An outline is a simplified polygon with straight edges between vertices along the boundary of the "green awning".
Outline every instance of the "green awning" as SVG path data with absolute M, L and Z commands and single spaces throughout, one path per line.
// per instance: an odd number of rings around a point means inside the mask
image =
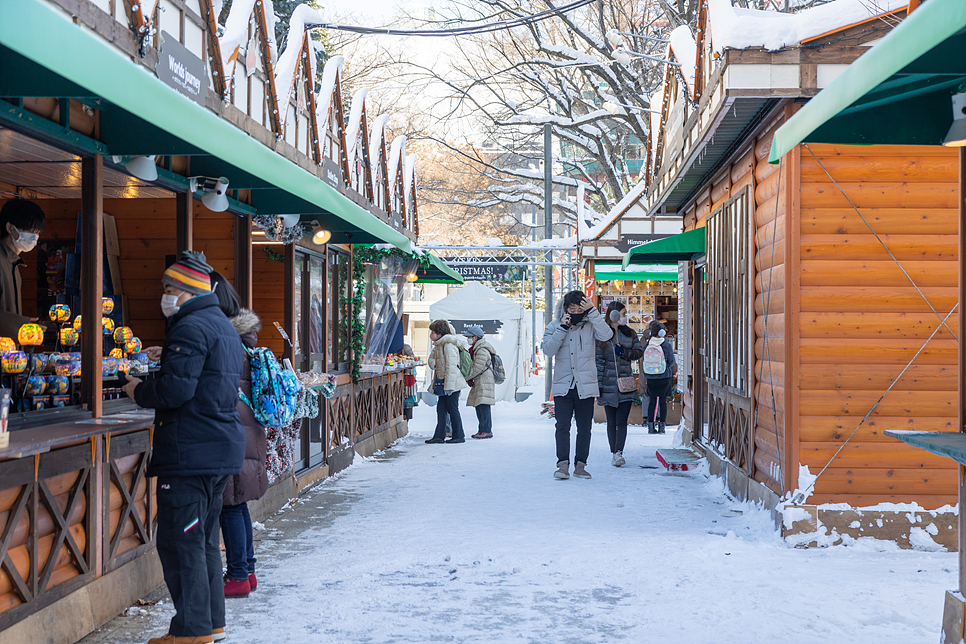
M 316 219 L 333 233 L 333 243 L 383 241 L 411 252 L 411 240 L 316 177 L 209 110 L 177 92 L 141 66 L 133 63 L 119 50 L 80 24 L 74 24 L 67 13 L 40 0 L 18 0 L 0 4 L 0 96 L 94 97 L 107 103 L 101 111 L 102 142 L 108 146 L 108 154 L 192 154 L 192 173 L 225 175 L 230 181 L 230 188 L 251 188 L 253 205 L 260 213 L 278 213 L 280 205 L 308 220 Z
M 647 264 L 688 261 L 706 252 L 706 241 L 705 230 L 703 227 L 673 236 L 653 241 L 631 248 L 625 255 L 622 266 L 626 270 L 629 264 Z
M 950 458 L 962 465 L 966 465 L 966 434 L 954 431 L 950 432 L 925 432 L 910 430 L 885 430 L 884 434 L 889 437 L 898 439 L 908 444 L 928 451 L 934 454 Z
M 460 274 L 444 263 L 441 259 L 434 255 L 430 254 L 429 255 L 432 266 L 428 268 L 421 266 L 416 269 L 417 278 L 416 283 L 458 284 L 463 284 L 464 280 Z
M 599 282 L 610 281 L 678 281 L 679 275 L 676 265 L 664 264 L 648 264 L 640 265 L 636 264 L 631 268 L 623 270 L 621 264 L 596 264 L 594 273 L 595 281 Z
M 769 161 L 774 164 L 800 143 L 941 145 L 953 120 L 951 96 L 961 91 L 966 83 L 966 0 L 927 0 L 877 44 L 859 58 L 783 125 L 774 136 Z

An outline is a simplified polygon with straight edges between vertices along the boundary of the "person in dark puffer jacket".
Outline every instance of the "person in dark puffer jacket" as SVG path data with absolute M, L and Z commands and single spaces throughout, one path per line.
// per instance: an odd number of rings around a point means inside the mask
M 643 347 L 634 330 L 627 325 L 626 307 L 621 302 L 611 302 L 607 307 L 604 317 L 610 327 L 615 330 L 614 339 L 597 343 L 596 359 L 599 389 L 597 404 L 605 409 L 607 424 L 607 433 L 612 459 L 612 465 L 619 468 L 626 463 L 623 455 L 627 434 L 627 422 L 631 406 L 637 398 L 637 391 L 621 392 L 618 385 L 618 377 L 633 378 L 632 363 L 643 356 Z
M 257 588 L 252 524 L 247 503 L 262 497 L 268 489 L 268 477 L 265 463 L 267 450 L 266 428 L 257 421 L 251 408 L 239 398 L 237 406 L 240 419 L 245 431 L 246 448 L 242 474 L 229 476 L 223 495 L 223 504 L 220 522 L 226 555 L 227 569 L 224 584 L 225 598 L 245 597 Z M 253 349 L 257 344 L 257 334 L 261 329 L 261 322 L 257 314 L 250 310 L 240 307 L 238 294 L 227 279 L 217 272 L 212 272 L 212 281 L 218 283 L 215 292 L 222 310 L 230 320 L 246 348 Z M 251 400 L 251 380 L 250 359 L 246 352 L 239 389 Z
M 229 475 L 241 474 L 245 451 L 244 433 L 237 410 L 238 390 L 245 354 L 241 340 L 211 292 L 210 267 L 201 253 L 186 251 L 164 272 L 162 310 L 168 319 L 163 349 L 151 348 L 149 354 L 160 354 L 161 372 L 152 380 L 130 378 L 123 391 L 142 407 L 156 409 L 152 458 L 147 475 L 157 477 L 157 549 L 167 586 L 176 610 L 166 637 L 150 639 L 148 644 L 199 644 L 212 641 L 213 636 L 224 635 L 225 613 L 218 525 L 224 488 Z

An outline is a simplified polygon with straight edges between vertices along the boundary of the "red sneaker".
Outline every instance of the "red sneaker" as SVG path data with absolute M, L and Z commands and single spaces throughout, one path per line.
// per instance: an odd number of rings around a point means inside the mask
M 255 573 L 250 573 L 249 578 L 248 577 L 251 591 L 255 591 L 256 590 L 258 585 L 257 580 Z
M 251 586 L 248 579 L 241 581 L 237 581 L 231 580 L 226 577 L 224 583 L 224 594 L 226 598 L 237 597 L 247 597 L 251 591 Z

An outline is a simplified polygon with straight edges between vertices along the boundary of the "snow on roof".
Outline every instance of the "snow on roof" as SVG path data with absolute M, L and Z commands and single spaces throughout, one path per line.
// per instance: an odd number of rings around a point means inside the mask
M 577 245 L 577 237 L 575 236 L 564 238 L 552 238 L 542 240 L 519 246 L 519 248 L 527 248 L 531 249 L 540 248 L 567 249 L 576 249 Z
M 351 103 L 351 108 L 348 120 L 346 124 L 346 134 L 347 156 L 351 168 L 354 163 L 356 155 L 359 151 L 357 147 L 360 132 L 362 125 L 362 119 L 363 109 L 368 91 L 368 88 L 361 88 L 354 93 Z
M 697 55 L 697 45 L 688 26 L 682 25 L 673 30 L 670 34 L 670 49 L 674 54 L 677 61 L 681 63 L 681 70 L 691 96 L 694 97 L 695 75 L 695 67 Z
M 316 120 L 320 131 L 327 131 L 329 126 L 329 114 L 332 103 L 333 95 L 338 76 L 345 58 L 341 55 L 337 55 L 328 60 L 324 67 L 321 82 L 321 86 L 316 96 L 317 105 L 316 110 Z M 327 151 L 329 143 L 329 137 L 325 137 L 324 147 Z
M 385 128 L 390 115 L 382 114 L 377 117 L 371 127 L 369 147 L 369 152 L 370 162 L 374 164 L 378 164 L 379 154 L 379 147 L 383 145 L 383 140 L 385 133 Z M 375 173 L 373 173 L 373 180 L 375 180 Z
M 771 51 L 799 44 L 804 40 L 908 6 L 908 0 L 838 0 L 802 11 L 796 14 L 737 8 L 732 6 L 731 0 L 708 0 L 708 11 L 709 29 L 714 50 L 719 52 L 726 48 L 741 49 L 752 47 L 763 47 Z
M 580 241 L 588 241 L 596 239 L 602 234 L 642 195 L 646 188 L 645 181 L 640 181 L 607 213 L 590 222 L 583 218 L 578 218 L 578 237 Z
M 230 77 L 229 70 L 234 68 L 229 64 L 239 47 L 247 42 L 249 23 L 255 7 L 256 0 L 234 0 L 230 8 L 219 42 L 221 50 L 226 77 Z M 274 65 L 278 58 L 277 46 L 275 38 L 275 29 L 276 17 L 272 0 L 264 0 L 267 26 L 266 34 L 270 50 L 271 61 Z
M 286 40 L 286 48 L 279 57 L 275 70 L 275 78 L 279 104 L 284 106 L 288 104 L 294 84 L 296 71 L 305 36 L 305 23 L 310 22 L 323 22 L 322 16 L 314 9 L 304 4 L 300 4 L 295 8 L 290 19 L 289 28 Z M 314 72 L 310 77 L 315 78 Z
M 395 184 L 397 171 L 401 159 L 405 154 L 406 135 L 399 135 L 392 141 L 387 167 L 389 185 Z
M 416 154 L 412 153 L 407 156 L 405 160 L 403 173 L 404 189 L 404 195 L 407 211 L 413 208 L 411 192 L 415 181 L 415 164 Z

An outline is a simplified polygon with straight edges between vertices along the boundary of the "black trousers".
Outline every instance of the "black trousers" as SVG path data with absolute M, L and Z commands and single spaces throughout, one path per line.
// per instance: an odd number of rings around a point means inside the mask
M 445 396 L 439 396 L 437 404 L 437 424 L 433 439 L 445 439 L 446 429 L 446 421 L 449 417 L 452 427 L 452 439 L 457 440 L 465 438 L 459 407 L 460 391 L 455 391 L 450 394 Z
M 647 379 L 648 407 L 648 412 L 646 422 L 666 422 L 667 414 L 667 397 L 671 392 L 672 378 L 664 378 L 660 379 Z
M 553 397 L 556 427 L 555 436 L 557 461 L 570 461 L 570 436 L 571 420 L 575 419 L 577 430 L 575 457 L 575 462 L 586 463 L 589 455 L 595 398 L 591 397 L 583 399 L 579 398 L 577 388 L 573 387 L 566 395 Z
M 158 511 L 157 549 L 162 566 L 164 578 L 176 611 L 169 627 L 169 633 L 179 637 L 193 637 L 211 635 L 213 628 L 223 628 L 225 624 L 225 604 L 221 557 L 219 546 L 219 522 L 222 506 L 222 495 L 228 476 L 191 475 L 187 476 L 159 476 L 157 493 Z
M 604 406 L 607 422 L 607 435 L 611 453 L 623 452 L 625 445 L 627 434 L 627 428 L 629 413 L 632 404 L 631 400 L 619 403 L 618 407 Z
M 475 407 L 475 409 L 478 421 L 479 433 L 492 433 L 492 424 L 491 405 L 480 404 Z

